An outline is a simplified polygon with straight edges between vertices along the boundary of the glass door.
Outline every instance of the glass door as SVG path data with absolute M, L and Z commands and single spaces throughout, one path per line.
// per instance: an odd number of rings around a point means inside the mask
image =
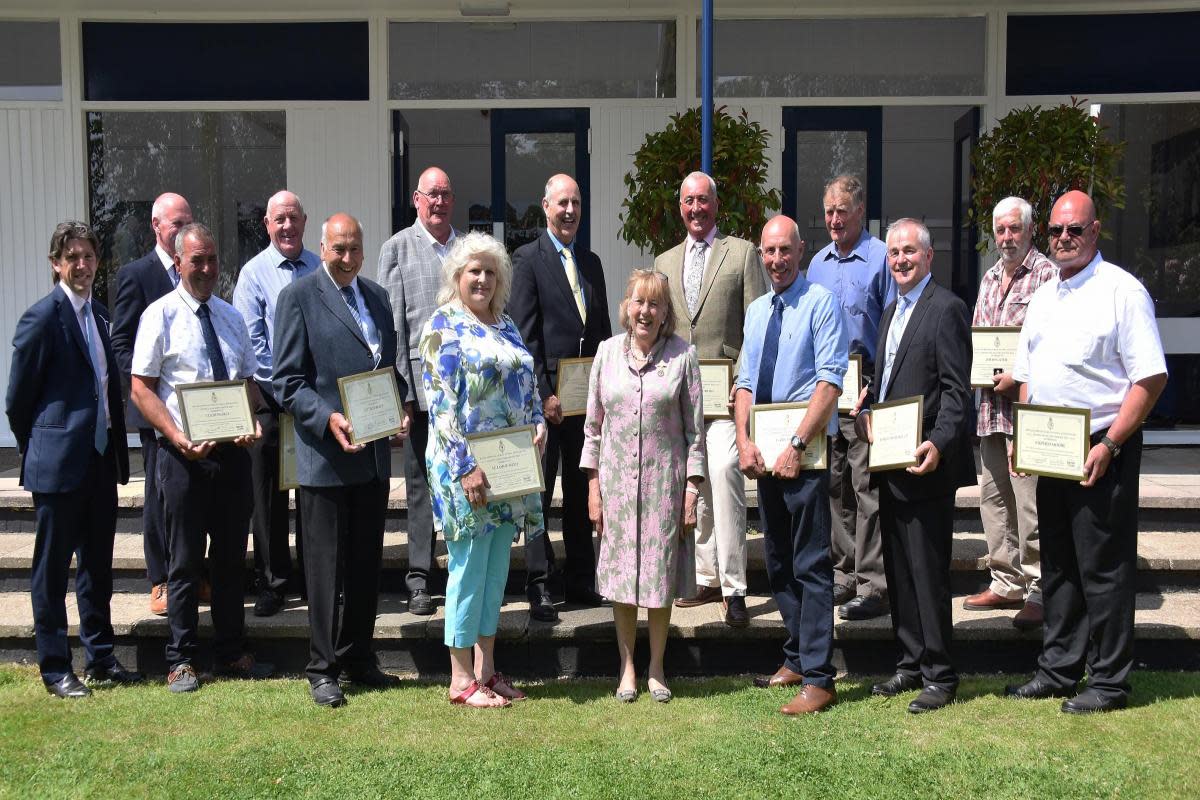
M 979 255 L 976 248 L 979 240 L 979 227 L 971 222 L 969 213 L 973 200 L 973 167 L 971 161 L 972 152 L 977 141 L 980 124 L 980 113 L 978 107 L 973 107 L 956 120 L 954 130 L 954 164 L 952 218 L 952 290 L 970 306 L 974 306 L 979 284 Z

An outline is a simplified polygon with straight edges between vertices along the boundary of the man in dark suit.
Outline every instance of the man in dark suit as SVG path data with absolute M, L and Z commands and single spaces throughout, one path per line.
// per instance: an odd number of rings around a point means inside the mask
M 306 669 L 313 701 L 332 708 L 346 703 L 337 681 L 342 670 L 349 682 L 375 688 L 397 685 L 398 679 L 379 670 L 372 648 L 391 464 L 388 439 L 352 445 L 352 431 L 340 398 L 338 378 L 386 367 L 395 371 L 400 397 L 405 397 L 404 381 L 395 370 L 397 338 L 387 293 L 377 284 L 358 276 L 363 261 L 362 228 L 355 218 L 341 212 L 329 218 L 322 227 L 320 250 L 322 268 L 284 288 L 278 297 L 273 386 L 285 409 L 295 417 L 297 434 L 298 502 L 303 519 L 304 567 L 309 599 L 310 661 Z M 402 437 L 407 435 L 409 420 L 402 410 Z M 339 587 L 345 594 L 341 609 L 336 600 Z
M 116 295 L 113 309 L 112 342 L 125 398 L 129 399 L 133 353 L 139 321 L 147 306 L 173 289 L 180 281 L 173 260 L 175 253 L 175 236 L 181 228 L 193 221 L 189 204 L 181 195 L 165 192 L 154 201 L 151 213 L 151 223 L 156 239 L 155 249 L 143 257 L 121 267 L 117 273 Z M 167 539 L 156 481 L 158 445 L 157 433 L 133 403 L 129 402 L 125 411 L 127 427 L 137 429 L 140 437 L 145 479 L 143 514 L 143 544 L 148 578 L 151 584 L 150 611 L 161 616 L 167 613 L 167 578 L 168 572 Z
M 68 641 L 65 596 L 72 553 L 77 557 L 76 587 L 80 633 L 87 657 L 85 678 L 91 683 L 135 683 L 143 677 L 122 667 L 115 657 L 110 612 L 112 565 L 118 483 L 128 482 L 129 469 L 120 385 L 109 372 L 116 359 L 109 339 L 107 310 L 91 298 L 99 245 L 96 235 L 82 222 L 69 221 L 58 224 L 51 239 L 49 256 L 57 286 L 24 313 L 16 328 L 6 403 L 7 416 L 21 455 L 21 484 L 32 493 L 36 512 L 36 535 L 31 580 L 31 596 L 40 673 L 48 692 L 62 698 L 87 696 L 91 692 L 74 674 Z
M 566 601 L 589 606 L 602 605 L 606 600 L 595 591 L 595 556 L 592 543 L 593 530 L 587 513 L 587 478 L 579 468 L 583 442 L 583 415 L 564 416 L 556 391 L 559 358 L 594 356 L 600 342 L 612 335 L 601 259 L 576 241 L 582 213 L 581 193 L 575 179 L 559 173 L 548 180 L 542 203 L 548 228 L 538 239 L 517 249 L 513 255 L 513 282 L 508 309 L 534 359 L 544 413 L 549 426 L 544 458 L 546 486 L 542 507 L 549 509 L 555 478 L 562 466 L 563 526 L 566 561 L 563 571 Z M 526 544 L 527 590 L 532 618 L 546 622 L 558 619 L 545 583 L 554 559 L 548 536 L 540 541 Z
M 900 653 L 895 676 L 873 687 L 872 694 L 888 696 L 923 687 L 923 691 L 907 708 L 917 714 L 942 708 L 955 699 L 958 677 L 949 658 L 952 629 L 949 577 L 955 492 L 958 487 L 975 483 L 975 469 L 969 434 L 975 417 L 969 381 L 971 353 L 968 309 L 961 299 L 931 280 L 933 250 L 928 229 L 919 221 L 905 218 L 891 224 L 886 237 L 888 264 L 898 287 L 898 299 L 886 309 L 881 320 L 875 374 L 860 399 L 858 433 L 873 442 L 869 408 L 873 403 L 915 396 L 923 397 L 922 440 L 914 452 L 915 466 L 873 473 L 873 483 L 878 486 L 886 582 L 891 603 L 891 618 Z

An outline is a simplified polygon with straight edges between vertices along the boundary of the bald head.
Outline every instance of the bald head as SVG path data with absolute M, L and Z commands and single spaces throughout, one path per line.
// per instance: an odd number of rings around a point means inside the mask
M 282 190 L 268 198 L 264 223 L 271 242 L 286 259 L 298 259 L 303 249 L 303 239 L 307 218 L 299 197 L 290 191 Z
M 563 244 L 571 244 L 577 235 L 582 213 L 582 204 L 581 193 L 577 183 L 570 175 L 558 174 L 551 177 L 546 185 L 542 205 L 550 232 Z
M 759 250 L 763 264 L 775 292 L 782 292 L 792 285 L 799 274 L 805 248 L 805 244 L 795 221 L 783 215 L 777 215 L 767 222 L 762 231 Z
M 187 200 L 178 194 L 168 192 L 159 195 L 153 203 L 151 212 L 152 216 L 151 222 L 157 243 L 169 255 L 173 257 L 176 253 L 175 242 L 179 230 L 193 222 L 192 212 Z
M 1092 198 L 1083 191 L 1073 190 L 1065 194 L 1056 201 L 1052 209 L 1048 227 L 1051 256 L 1060 268 L 1060 277 L 1068 279 L 1086 267 L 1097 254 L 1100 226 Z
M 446 244 L 452 229 L 452 217 L 454 206 L 454 195 L 449 177 L 440 167 L 432 166 L 422 172 L 413 195 L 413 201 L 420 223 L 439 243 Z
M 332 278 L 339 287 L 348 286 L 360 272 L 363 262 L 363 233 L 361 225 L 355 218 L 348 214 L 340 212 L 328 218 L 321 226 L 320 256 Z

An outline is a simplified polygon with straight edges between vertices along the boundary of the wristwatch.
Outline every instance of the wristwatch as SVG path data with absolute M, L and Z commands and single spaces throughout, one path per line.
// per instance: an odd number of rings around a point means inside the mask
M 806 442 L 797 435 L 793 435 L 790 440 L 790 446 L 799 452 L 803 452 L 806 448 Z
M 1115 458 L 1120 454 L 1122 447 L 1107 436 L 1103 436 L 1100 443 L 1107 447 L 1113 459 Z

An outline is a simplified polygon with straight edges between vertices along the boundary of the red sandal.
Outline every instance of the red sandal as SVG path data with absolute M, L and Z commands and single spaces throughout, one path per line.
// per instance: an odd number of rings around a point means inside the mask
M 508 699 L 497 694 L 486 686 L 481 686 L 478 682 L 473 680 L 462 692 L 449 698 L 450 704 L 464 705 L 476 708 L 502 708 L 511 705 Z M 497 704 L 496 700 L 502 701 Z
M 501 673 L 495 672 L 489 680 L 483 685 L 488 689 L 492 690 L 495 694 L 512 701 L 521 701 L 527 699 L 527 694 L 513 686 L 509 680 Z

